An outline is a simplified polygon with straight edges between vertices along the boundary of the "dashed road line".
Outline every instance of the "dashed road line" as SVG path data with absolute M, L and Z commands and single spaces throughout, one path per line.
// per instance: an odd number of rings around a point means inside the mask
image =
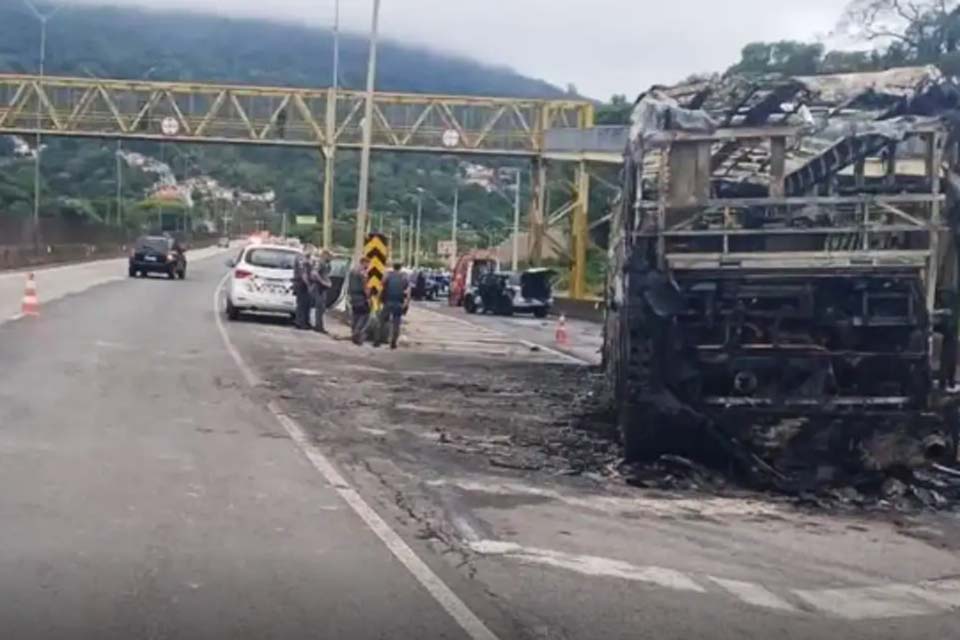
M 472 550 L 482 555 L 499 555 L 509 557 L 524 562 L 551 566 L 574 571 L 586 575 L 601 577 L 610 577 L 648 583 L 670 589 L 702 593 L 706 590 L 686 574 L 676 570 L 653 566 L 638 566 L 619 560 L 597 556 L 574 554 L 552 550 L 527 547 L 511 542 L 491 540 L 479 540 L 467 544 Z
M 734 597 L 748 604 L 760 607 L 779 610 L 787 612 L 796 612 L 797 608 L 768 589 L 756 583 L 720 578 L 708 575 L 708 579 L 717 584 Z
M 913 593 L 916 587 L 911 585 L 892 584 L 879 586 L 814 590 L 793 590 L 794 595 L 821 612 L 840 618 L 851 620 L 895 618 L 929 615 L 944 612 L 945 608 L 920 599 Z
M 711 575 L 698 575 L 656 566 L 641 566 L 617 559 L 525 546 L 510 541 L 480 540 L 465 535 L 464 543 L 477 554 L 491 556 L 500 556 L 523 563 L 549 566 L 594 577 L 607 577 L 652 584 L 663 588 L 704 594 L 713 591 L 702 585 L 716 585 L 726 594 L 748 605 L 792 615 L 802 615 L 805 611 L 847 620 L 862 620 L 935 615 L 960 610 L 960 579 L 930 580 L 915 584 L 892 584 L 876 586 L 822 589 L 783 589 L 782 595 L 759 583 L 721 578 Z M 806 607 L 794 606 L 792 599 Z

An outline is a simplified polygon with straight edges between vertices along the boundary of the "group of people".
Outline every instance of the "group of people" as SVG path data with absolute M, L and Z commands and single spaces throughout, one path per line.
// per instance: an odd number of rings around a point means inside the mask
M 299 329 L 306 330 L 311 329 L 310 316 L 311 309 L 315 309 L 315 316 L 312 328 L 319 333 L 327 334 L 324 324 L 324 316 L 327 304 L 327 294 L 332 284 L 330 276 L 332 254 L 327 250 L 317 251 L 312 247 L 308 246 L 294 264 L 293 290 L 296 300 L 295 326 Z
M 384 333 L 384 328 L 388 326 L 389 334 L 390 348 L 396 350 L 403 317 L 409 307 L 411 288 L 408 276 L 402 270 L 402 263 L 394 262 L 392 270 L 385 275 L 379 298 L 380 306 L 377 329 L 374 333 L 374 346 L 380 346 Z M 359 346 L 364 342 L 373 309 L 373 293 L 370 288 L 368 278 L 369 260 L 364 256 L 360 262 L 349 274 L 347 294 L 351 308 L 352 322 L 352 341 Z
M 314 247 L 307 246 L 294 264 L 293 290 L 296 300 L 295 326 L 302 330 L 312 329 L 320 333 L 327 334 L 324 318 L 328 300 L 328 292 L 332 285 L 331 276 L 331 263 L 332 255 L 328 250 L 317 251 Z M 386 274 L 378 300 L 380 306 L 373 346 L 380 346 L 385 333 L 389 333 L 390 348 L 396 350 L 403 317 L 408 309 L 411 295 L 411 283 L 400 262 L 395 262 L 392 270 Z M 364 343 L 375 305 L 374 294 L 369 285 L 368 271 L 370 262 L 368 258 L 362 257 L 358 265 L 350 271 L 347 283 L 347 292 L 352 318 L 352 341 L 359 346 Z M 311 310 L 315 311 L 313 324 L 311 327 Z

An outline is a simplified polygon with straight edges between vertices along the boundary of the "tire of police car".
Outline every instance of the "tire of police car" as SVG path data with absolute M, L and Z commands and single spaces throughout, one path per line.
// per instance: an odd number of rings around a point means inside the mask
M 535 318 L 542 319 L 547 317 L 548 313 L 548 309 L 545 307 L 539 308 L 534 309 L 533 314 Z
M 238 309 L 234 306 L 230 300 L 228 299 L 226 303 L 226 315 L 229 320 L 234 321 L 238 319 L 240 314 Z

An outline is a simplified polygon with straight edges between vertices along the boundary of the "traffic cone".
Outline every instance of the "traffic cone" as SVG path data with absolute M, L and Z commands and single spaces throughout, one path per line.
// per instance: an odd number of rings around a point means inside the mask
M 29 273 L 27 279 L 22 304 L 22 308 L 21 312 L 23 316 L 40 316 L 40 306 L 37 294 L 36 285 L 33 273 Z
M 555 333 L 555 342 L 559 345 L 568 345 L 568 337 L 566 327 L 565 315 L 561 314 L 559 318 Z

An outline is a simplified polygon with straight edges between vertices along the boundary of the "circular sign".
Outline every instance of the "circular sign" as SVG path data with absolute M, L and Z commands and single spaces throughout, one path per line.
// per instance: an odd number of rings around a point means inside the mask
M 448 129 L 443 132 L 442 137 L 442 144 L 447 147 L 454 147 L 458 145 L 460 141 L 460 134 L 454 129 Z
M 161 130 L 164 135 L 171 136 L 176 136 L 179 132 L 180 126 L 178 120 L 173 117 L 165 117 L 161 122 Z

